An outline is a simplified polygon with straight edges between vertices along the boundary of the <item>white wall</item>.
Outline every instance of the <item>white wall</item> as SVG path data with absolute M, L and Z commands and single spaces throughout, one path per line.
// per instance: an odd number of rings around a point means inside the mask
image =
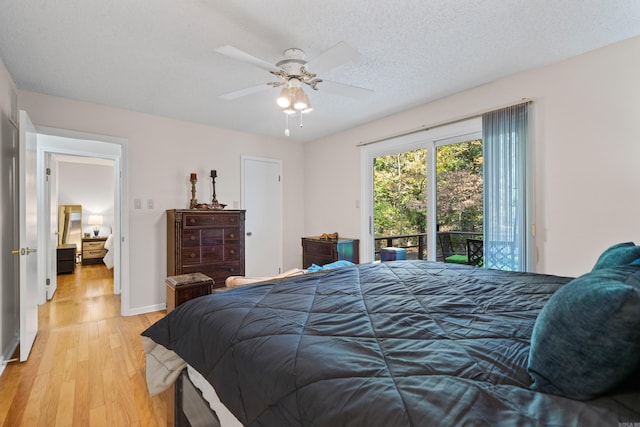
M 306 183 L 305 188 L 305 234 L 333 231 L 354 236 L 360 233 L 360 212 L 355 206 L 360 197 L 360 163 L 358 143 L 415 128 L 447 122 L 517 101 L 525 97 L 534 99 L 534 156 L 536 192 L 535 201 L 537 232 L 536 244 L 538 255 L 536 272 L 575 276 L 590 270 L 600 252 L 613 243 L 624 241 L 640 242 L 640 228 L 637 224 L 640 213 L 640 166 L 640 36 L 565 61 L 503 79 L 307 144 L 305 148 Z M 316 194 L 330 194 L 329 202 L 326 197 L 318 198 Z
M 233 207 L 233 201 L 240 201 L 240 158 L 242 154 L 283 160 L 284 223 L 288 225 L 284 231 L 284 269 L 298 267 L 301 261 L 300 237 L 303 230 L 303 201 L 300 196 L 303 191 L 303 146 L 292 142 L 134 112 L 30 92 L 19 92 L 20 107 L 27 111 L 35 125 L 124 138 L 128 139 L 129 198 L 129 251 L 130 255 L 129 296 L 132 313 L 153 309 L 166 301 L 166 291 L 164 281 L 166 277 L 166 209 L 189 207 L 190 192 L 189 173 L 198 173 L 197 198 L 203 202 L 211 198 L 211 184 L 207 177 L 211 169 L 217 169 L 216 190 L 218 200 Z M 143 199 L 143 209 L 134 209 L 133 199 Z M 149 209 L 145 203 L 149 199 L 153 200 L 153 208 Z

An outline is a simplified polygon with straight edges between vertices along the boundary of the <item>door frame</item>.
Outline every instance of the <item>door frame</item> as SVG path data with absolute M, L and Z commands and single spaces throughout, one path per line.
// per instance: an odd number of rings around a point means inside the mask
M 128 140 L 124 138 L 47 127 L 35 126 L 38 133 L 38 163 L 37 167 L 38 181 L 38 200 L 39 206 L 38 217 L 43 219 L 38 224 L 43 228 L 38 232 L 39 246 L 47 249 L 50 243 L 49 237 L 52 232 L 49 217 L 45 216 L 50 211 L 44 207 L 47 194 L 45 183 L 46 173 L 46 158 L 52 154 L 62 154 L 86 157 L 110 159 L 114 161 L 114 223 L 113 228 L 114 242 L 120 242 L 114 246 L 114 294 L 121 294 L 121 315 L 126 316 L 130 314 L 129 247 L 128 161 Z M 39 290 L 39 304 L 46 303 L 46 278 L 51 272 L 47 271 L 47 259 L 42 259 L 38 264 Z
M 374 254 L 375 248 L 373 230 L 374 201 L 373 172 L 374 158 L 383 156 L 421 149 L 427 149 L 427 252 L 429 260 L 435 261 L 436 247 L 436 230 L 435 181 L 436 175 L 435 166 L 435 146 L 451 143 L 460 137 L 460 141 L 471 135 L 477 135 L 482 129 L 481 117 L 475 117 L 466 120 L 425 130 L 362 146 L 360 155 L 361 169 L 361 225 L 360 248 L 361 263 L 372 262 L 375 258 Z

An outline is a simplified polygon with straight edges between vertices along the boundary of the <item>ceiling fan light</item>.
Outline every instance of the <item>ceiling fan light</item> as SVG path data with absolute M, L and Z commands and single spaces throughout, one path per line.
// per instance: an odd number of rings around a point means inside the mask
M 287 115 L 292 115 L 296 113 L 296 111 L 290 106 L 284 109 L 283 108 L 283 112 Z
M 277 104 L 282 108 L 286 108 L 290 106 L 291 104 L 291 96 L 287 87 L 286 87 L 281 90 L 280 96 L 277 99 Z
M 301 111 L 303 112 L 301 113 L 307 114 L 313 111 L 313 108 L 308 98 L 305 93 L 306 104 L 307 102 L 307 107 Z
M 305 93 L 304 92 L 301 88 L 296 88 L 294 98 L 294 105 L 293 105 L 296 110 L 303 110 L 307 108 L 308 106 L 308 98 L 307 98 Z

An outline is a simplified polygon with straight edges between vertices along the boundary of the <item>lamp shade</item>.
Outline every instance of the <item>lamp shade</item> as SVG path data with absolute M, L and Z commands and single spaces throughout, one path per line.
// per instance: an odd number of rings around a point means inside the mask
M 289 107 L 291 104 L 291 99 L 290 90 L 287 86 L 281 90 L 280 96 L 277 99 L 277 103 L 280 107 L 285 108 Z
M 300 88 L 296 88 L 294 98 L 294 108 L 297 110 L 303 110 L 307 108 L 308 104 L 308 99 L 306 95 L 302 89 Z
M 101 215 L 89 215 L 88 221 L 88 225 L 102 225 L 103 223 L 103 216 Z

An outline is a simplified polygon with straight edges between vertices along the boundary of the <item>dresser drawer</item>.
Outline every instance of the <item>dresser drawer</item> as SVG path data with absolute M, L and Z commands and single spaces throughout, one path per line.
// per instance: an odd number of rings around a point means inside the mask
M 188 247 L 211 246 L 222 244 L 224 239 L 224 229 L 220 228 L 207 229 L 205 228 L 194 228 L 185 230 L 182 234 L 182 247 Z
M 198 227 L 212 227 L 216 226 L 239 225 L 239 219 L 237 215 L 233 214 L 228 214 L 210 215 L 193 213 L 193 214 L 184 214 L 183 228 Z
M 308 241 L 304 241 L 304 251 L 309 254 L 331 257 L 335 252 L 335 243 L 331 242 L 310 241 L 306 240 Z
M 84 241 L 83 244 L 83 251 L 91 250 L 96 249 L 104 249 L 104 241 Z
M 87 259 L 104 258 L 104 256 L 106 256 L 107 251 L 103 249 L 101 250 L 97 249 L 99 250 L 84 250 L 83 253 L 83 259 Z
M 239 260 L 242 254 L 242 249 L 239 244 L 232 244 L 226 243 L 224 246 L 224 257 L 225 261 L 235 261 Z
M 233 241 L 239 241 L 241 236 L 241 233 L 239 228 L 233 227 L 228 227 L 224 229 L 224 238 L 226 242 Z

